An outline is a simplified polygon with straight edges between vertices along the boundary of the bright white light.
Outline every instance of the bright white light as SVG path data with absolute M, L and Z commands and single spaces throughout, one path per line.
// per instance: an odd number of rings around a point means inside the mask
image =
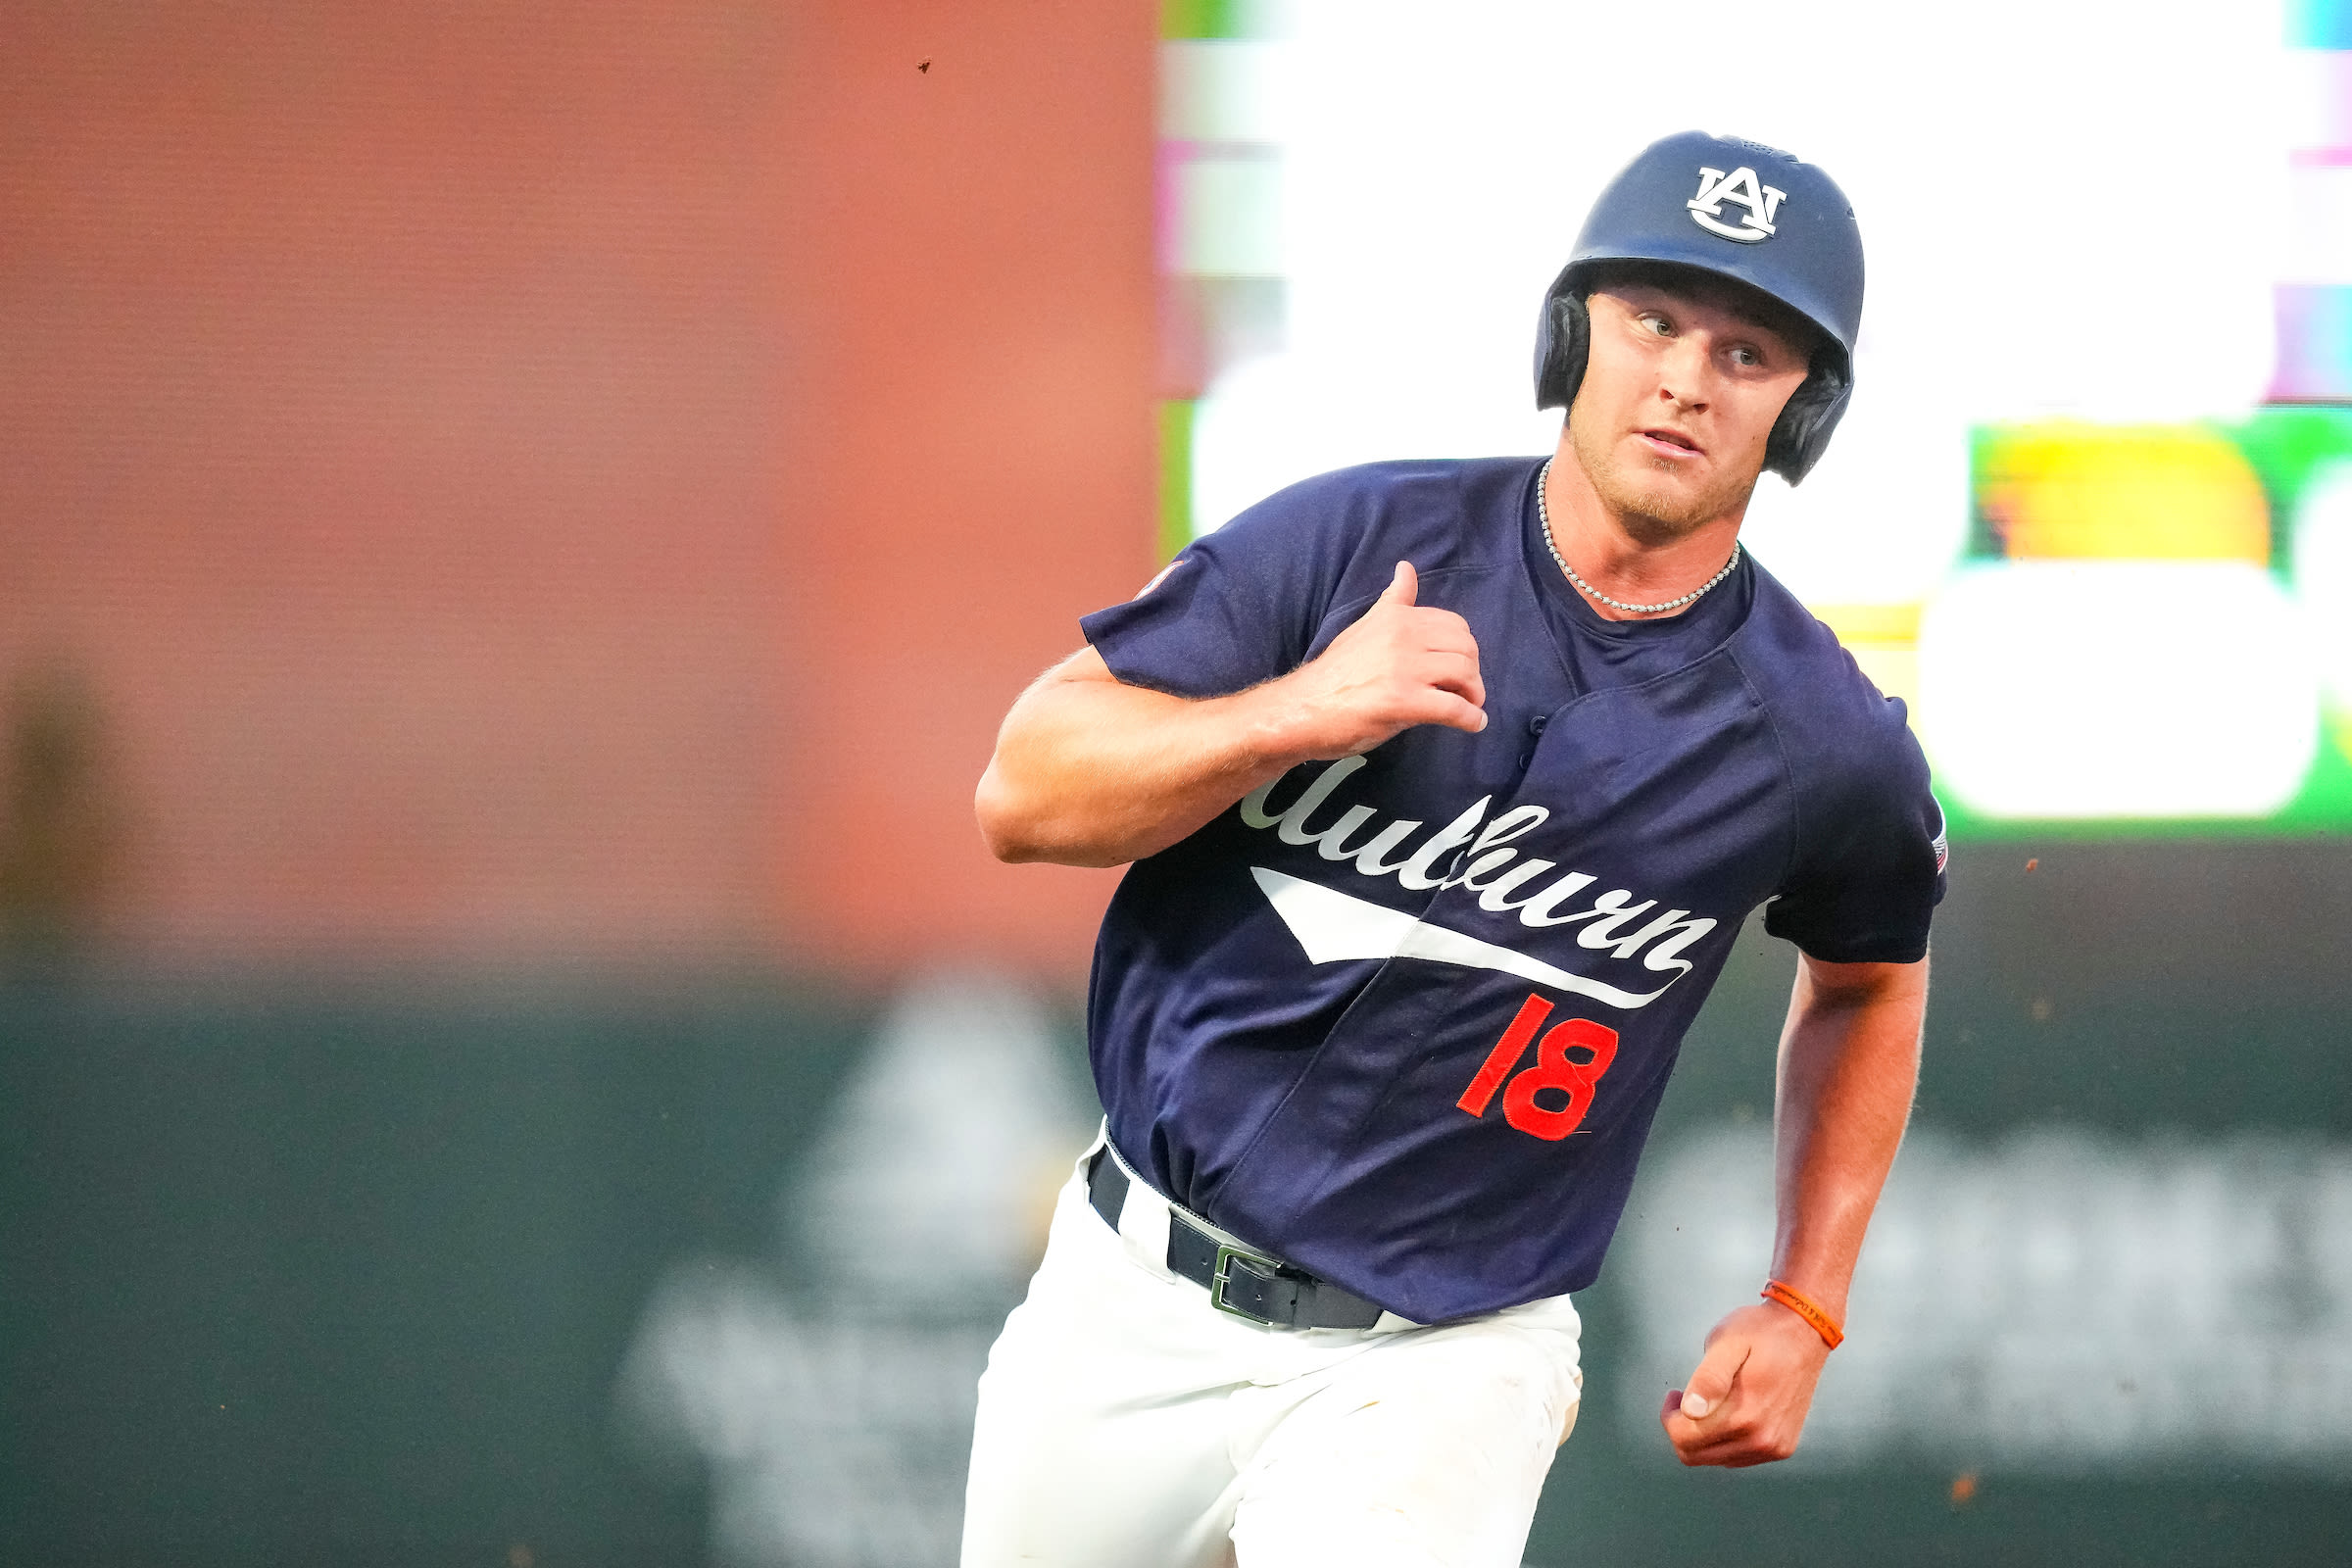
M 1963 549 L 1968 523 L 1969 455 L 1961 416 L 1947 409 L 1938 414 L 1925 390 L 1906 399 L 1878 370 L 1879 355 L 1867 344 L 1858 364 L 1855 399 L 1834 439 L 1833 454 L 1794 490 L 1768 473 L 1758 484 L 1740 534 L 1745 545 L 1785 585 L 1810 605 L 1916 603 L 1927 599 Z
M 1794 580 L 1845 601 L 1916 601 L 1932 566 L 1949 561 L 1967 506 L 1964 465 L 1969 422 L 2064 413 L 2101 419 L 2167 419 L 2228 414 L 2257 402 L 2272 370 L 2272 293 L 2287 208 L 2282 26 L 2276 0 L 2227 6 L 2144 0 L 1984 0 L 1965 14 L 1847 0 L 1793 0 L 1773 6 L 1689 0 L 1662 29 L 1593 0 L 1302 0 L 1291 8 L 1290 111 L 1283 173 L 1292 365 L 1249 368 L 1211 390 L 1195 435 L 1198 518 L 1208 527 L 1281 483 L 1365 458 L 1537 452 L 1549 447 L 1558 419 L 1532 412 L 1529 363 L 1537 306 L 1601 183 L 1650 139 L 1698 125 L 1781 144 L 1831 170 L 1857 205 L 1872 277 L 1854 415 L 1763 554 Z
M 2305 492 L 2296 517 L 2292 556 L 2297 598 L 2303 606 L 2322 680 L 2336 709 L 2352 715 L 2352 464 L 2346 464 L 2316 479 Z
M 2292 193 L 2286 251 L 2279 268 L 2279 281 L 2312 285 L 2343 285 L 2352 282 L 2352 170 L 2336 166 L 2297 168 L 2289 176 Z
M 2313 759 L 2318 730 L 2317 689 L 2301 613 L 2268 571 L 2247 564 L 2219 562 L 2050 561 L 2008 563 L 1965 572 L 1929 608 L 1921 629 L 1919 725 L 1940 784 L 1977 812 L 2014 818 L 2260 816 L 2276 810 L 2295 794 Z
M 1165 42 L 1160 47 L 1160 135 L 1189 141 L 1276 142 L 1288 137 L 1293 97 L 1285 75 L 1291 53 L 1283 44 L 1257 40 L 1186 40 Z
M 1243 509 L 1287 484 L 1342 466 L 1391 458 L 1466 456 L 1548 450 L 1558 433 L 1559 415 L 1496 407 L 1496 399 L 1471 396 L 1476 387 L 1468 374 L 1424 364 L 1415 373 L 1424 378 L 1442 375 L 1462 395 L 1432 404 L 1413 397 L 1370 398 L 1365 380 L 1375 369 L 1339 357 L 1290 353 L 1243 362 L 1196 411 L 1194 509 L 1200 532 L 1220 526 Z M 1516 432 L 1498 440 L 1496 430 Z
M 1282 168 L 1273 158 L 1247 153 L 1188 158 L 1173 172 L 1180 240 L 1178 259 L 1183 272 L 1200 276 L 1269 276 L 1283 271 Z
M 2289 146 L 2297 149 L 2326 150 L 2352 145 L 2352 50 L 2294 48 L 2284 52 L 2279 107 L 2283 134 Z

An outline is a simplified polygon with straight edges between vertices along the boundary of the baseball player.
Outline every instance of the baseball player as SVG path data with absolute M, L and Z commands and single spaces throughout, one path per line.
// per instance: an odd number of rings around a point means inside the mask
M 1916 1076 L 1930 915 L 1942 891 L 1943 824 L 1904 713 L 1737 541 L 1760 469 L 1797 480 L 1818 461 L 1847 402 L 1864 272 L 1847 199 L 1821 170 L 1759 144 L 1688 132 L 1649 146 L 1601 193 L 1541 313 L 1538 403 L 1569 411 L 1548 459 L 1377 463 L 1294 485 L 1194 544 L 1136 600 L 1084 618 L 1087 642 L 1013 706 L 977 797 L 982 831 L 1004 859 L 1131 865 L 1102 923 L 1088 1021 L 1106 1131 L 1063 1191 L 1044 1262 L 982 1377 L 963 1549 L 964 1566 L 1517 1565 L 1544 1477 L 1579 1402 L 1577 1292 L 1594 1281 L 1681 1040 L 1752 908 L 1800 952 L 1776 1086 L 1778 1239 L 1761 1297 L 1723 1317 L 1660 1420 L 1685 1464 L 1745 1466 L 1790 1454 L 1838 1327 L 1864 1229 L 1902 1133 Z

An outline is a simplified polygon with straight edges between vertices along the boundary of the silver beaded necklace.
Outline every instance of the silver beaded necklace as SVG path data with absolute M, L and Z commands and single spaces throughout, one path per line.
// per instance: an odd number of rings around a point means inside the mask
M 1690 593 L 1659 604 L 1643 606 L 1622 602 L 1601 593 L 1586 582 L 1563 559 L 1553 539 L 1544 493 L 1551 462 L 1547 460 L 1539 475 L 1538 490 L 1539 518 L 1544 542 L 1555 563 L 1575 587 L 1593 600 L 1625 612 L 1642 614 L 1653 614 L 1690 604 L 1724 581 L 1733 571 L 1740 560 L 1740 547 L 1736 541 L 1728 562 L 1712 578 Z

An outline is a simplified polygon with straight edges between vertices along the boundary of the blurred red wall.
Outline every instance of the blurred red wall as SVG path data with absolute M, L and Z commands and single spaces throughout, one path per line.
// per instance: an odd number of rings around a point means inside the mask
M 199 957 L 761 956 L 854 972 L 970 955 L 1074 975 L 1105 877 L 993 865 L 978 847 L 967 803 L 999 714 L 1030 674 L 1077 641 L 1072 617 L 1141 582 L 1152 533 L 1150 179 L 1153 13 L 1144 5 L 663 3 L 95 7 L 26 0 L 0 24 L 0 746 L 43 689 L 85 693 L 108 838 L 98 908 L 122 942 Z
M 793 175 L 790 506 L 786 661 L 793 679 L 780 883 L 795 950 L 843 955 L 962 949 L 1055 964 L 1081 956 L 1109 883 L 1102 873 L 996 865 L 979 847 L 968 803 L 1004 710 L 1030 676 L 1079 644 L 1075 615 L 1133 593 L 1150 573 L 1154 511 L 1152 190 L 1156 8 L 1126 4 L 825 4 L 803 16 L 786 141 L 808 155 Z

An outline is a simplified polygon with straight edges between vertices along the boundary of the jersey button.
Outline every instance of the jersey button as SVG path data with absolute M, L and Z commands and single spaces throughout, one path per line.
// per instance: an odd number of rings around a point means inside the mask
M 1524 772 L 1532 765 L 1534 755 L 1533 749 L 1520 753 L 1517 761 L 1517 768 Z
M 1547 726 L 1548 716 L 1544 714 L 1537 714 L 1528 720 L 1528 731 L 1531 736 L 1541 736 Z

